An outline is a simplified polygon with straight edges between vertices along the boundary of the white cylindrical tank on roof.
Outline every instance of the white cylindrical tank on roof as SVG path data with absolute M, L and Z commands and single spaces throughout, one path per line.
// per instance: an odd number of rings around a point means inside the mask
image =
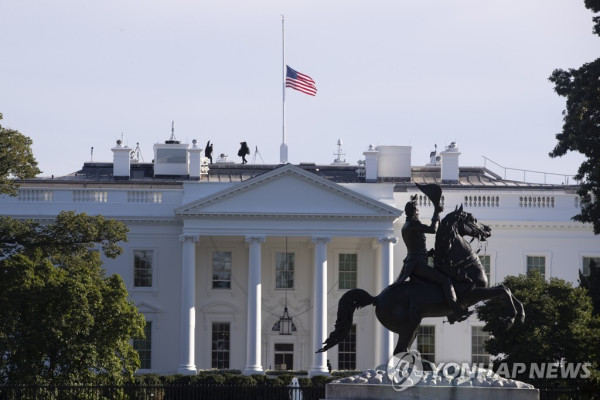
M 411 177 L 411 146 L 377 146 L 375 150 L 379 151 L 378 160 L 378 180 L 391 182 L 396 181 L 409 181 Z

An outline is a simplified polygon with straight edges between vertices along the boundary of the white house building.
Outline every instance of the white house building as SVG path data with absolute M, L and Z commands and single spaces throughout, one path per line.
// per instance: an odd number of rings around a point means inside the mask
M 142 372 L 194 374 L 198 369 L 233 368 L 252 374 L 271 369 L 307 370 L 313 375 L 327 373 L 327 359 L 335 369 L 366 369 L 387 361 L 395 346 L 394 336 L 380 326 L 371 307 L 356 311 L 351 335 L 341 344 L 325 353 L 314 354 L 334 327 L 339 297 L 349 289 L 359 287 L 375 295 L 398 277 L 406 251 L 399 232 L 404 220 L 401 211 L 411 195 L 420 194 L 421 219 L 428 220 L 434 208 L 413 183 L 441 183 L 445 206 L 448 211 L 461 204 L 480 221 L 492 226 L 492 237 L 480 254 L 493 286 L 507 276 L 538 269 L 547 277 L 558 277 L 575 283 L 579 272 L 592 258 L 600 259 L 600 238 L 593 235 L 591 226 L 570 220 L 580 210 L 575 186 L 525 183 L 505 180 L 483 167 L 460 167 L 460 153 L 454 143 L 422 167 L 412 166 L 410 146 L 370 146 L 359 165 L 337 164 L 269 165 L 218 163 L 206 165 L 196 142 L 191 146 L 172 140 L 154 146 L 154 163 L 140 163 L 131 158 L 132 150 L 119 143 L 113 148 L 114 162 L 85 164 L 79 172 L 62 178 L 42 178 L 24 181 L 17 197 L 0 196 L 3 213 L 16 218 L 50 221 L 62 210 L 99 214 L 125 222 L 130 230 L 122 256 L 105 262 L 106 272 L 121 274 L 136 305 L 147 319 L 146 340 L 134 342 L 142 361 Z M 441 318 L 424 320 L 415 345 L 428 358 L 437 362 L 488 362 L 482 344 L 487 334 L 481 330 L 483 324 L 474 318 L 449 326 Z

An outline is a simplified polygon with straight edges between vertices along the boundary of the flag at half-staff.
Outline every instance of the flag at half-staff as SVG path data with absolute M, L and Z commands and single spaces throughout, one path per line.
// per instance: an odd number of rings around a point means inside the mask
M 305 74 L 301 73 L 286 65 L 286 75 L 285 86 L 299 91 L 309 95 L 316 96 L 317 90 L 314 80 L 309 76 Z

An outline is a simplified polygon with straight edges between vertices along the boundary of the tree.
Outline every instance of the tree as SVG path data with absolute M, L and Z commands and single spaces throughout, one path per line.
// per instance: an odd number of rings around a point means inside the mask
M 592 315 L 592 302 L 583 288 L 574 288 L 570 283 L 553 277 L 547 282 L 537 271 L 531 274 L 506 277 L 504 283 L 524 305 L 527 318 L 524 324 L 517 323 L 509 330 L 504 330 L 503 319 L 509 316 L 503 302 L 494 300 L 477 307 L 478 318 L 486 323 L 484 329 L 493 335 L 486 344 L 486 350 L 498 358 L 494 361 L 495 369 L 505 362 L 511 372 L 515 363 L 525 363 L 528 367 L 533 363 L 597 363 L 599 356 L 600 319 Z M 541 383 L 531 378 L 529 368 L 517 377 L 517 379 L 534 383 Z
M 127 227 L 120 222 L 71 212 L 61 212 L 54 223 L 43 226 L 31 221 L 22 222 L 6 217 L 0 218 L 0 355 L 0 383 L 82 383 L 103 378 L 110 382 L 119 383 L 139 367 L 139 358 L 131 344 L 131 338 L 143 337 L 144 319 L 130 300 L 122 280 L 118 275 L 106 276 L 101 267 L 101 252 L 107 257 L 114 258 L 123 251 L 117 244 L 126 239 Z
M 17 196 L 18 183 L 13 178 L 25 179 L 32 178 L 41 172 L 37 167 L 37 162 L 33 156 L 31 149 L 32 142 L 30 138 L 22 134 L 16 130 L 5 128 L 0 125 L 0 194 L 8 194 L 12 196 Z M 0 120 L 4 119 L 1 113 L 0 114 Z
M 585 64 L 579 68 L 566 70 L 556 69 L 548 79 L 555 85 L 554 90 L 558 95 L 566 98 L 566 108 L 563 112 L 563 129 L 561 133 L 556 134 L 557 143 L 554 149 L 548 154 L 552 157 L 559 157 L 564 155 L 569 151 L 576 151 L 586 156 L 586 160 L 581 164 L 575 177 L 581 184 L 578 193 L 581 197 L 581 212 L 572 218 L 577 221 L 592 223 L 595 235 L 600 234 L 600 59 Z M 600 0 L 585 0 L 585 6 L 595 12 L 600 12 Z M 596 16 L 593 20 L 595 24 L 594 33 L 600 36 L 600 17 Z

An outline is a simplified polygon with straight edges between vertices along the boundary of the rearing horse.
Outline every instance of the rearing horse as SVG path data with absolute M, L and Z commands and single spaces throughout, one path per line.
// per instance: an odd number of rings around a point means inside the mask
M 368 305 L 374 305 L 377 318 L 382 325 L 399 336 L 394 355 L 408 350 L 414 340 L 422 318 L 429 317 L 450 317 L 454 314 L 443 295 L 441 287 L 434 283 L 411 277 L 409 281 L 391 284 L 375 297 L 362 289 L 351 289 L 339 299 L 337 318 L 334 330 L 317 352 L 323 352 L 336 345 L 346 337 L 351 328 L 354 311 Z M 435 247 L 435 267 L 451 277 L 459 302 L 466 307 L 497 297 L 503 299 L 510 311 L 510 316 L 504 321 L 506 329 L 512 327 L 515 319 L 524 323 L 525 315 L 522 303 L 512 295 L 510 289 L 501 284 L 490 288 L 484 269 L 478 257 L 463 236 L 469 236 L 483 241 L 491 235 L 491 230 L 487 225 L 481 224 L 469 213 L 465 212 L 462 206 L 444 217 L 436 234 Z

